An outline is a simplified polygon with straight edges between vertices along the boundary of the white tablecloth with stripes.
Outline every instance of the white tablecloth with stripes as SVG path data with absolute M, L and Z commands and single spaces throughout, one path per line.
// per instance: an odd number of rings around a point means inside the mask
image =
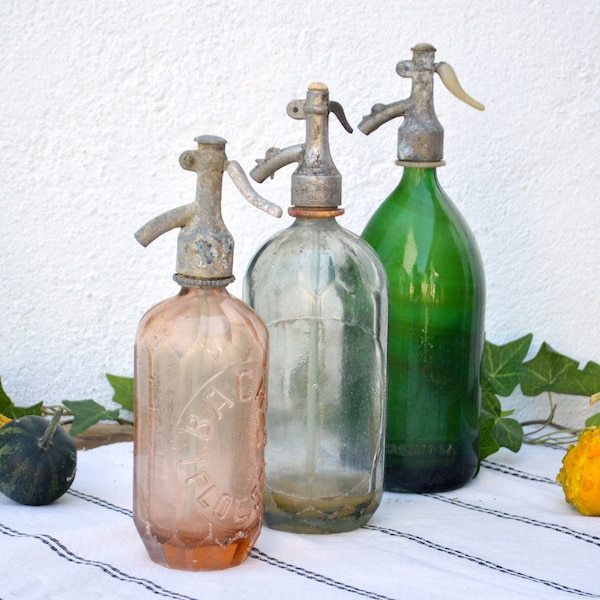
M 410 495 L 385 493 L 383 502 L 369 524 L 354 532 L 322 536 L 289 534 L 264 528 L 249 558 L 239 567 L 217 572 L 183 572 L 163 568 L 150 561 L 134 527 L 131 514 L 133 444 L 123 443 L 80 452 L 77 475 L 71 491 L 48 507 L 25 507 L 0 496 L 0 599 L 89 600 L 98 598 L 147 600 L 156 598 L 211 600 L 224 598 L 306 600 L 349 599 L 353 598 L 427 600 L 484 598 L 507 599 L 600 598 L 600 518 L 581 516 L 565 502 L 563 492 L 555 480 L 565 450 L 526 446 L 517 455 L 504 450 L 485 461 L 478 477 L 462 489 L 442 494 Z

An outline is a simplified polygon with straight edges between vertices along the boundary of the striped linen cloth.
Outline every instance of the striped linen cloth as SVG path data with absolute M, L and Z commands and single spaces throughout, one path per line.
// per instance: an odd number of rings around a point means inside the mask
M 354 532 L 324 536 L 288 534 L 264 528 L 249 558 L 241 566 L 218 572 L 179 572 L 156 565 L 149 559 L 133 525 L 131 508 L 133 444 L 122 443 L 79 452 L 78 472 L 72 489 L 58 501 L 46 507 L 25 507 L 0 496 L 0 599 L 5 600 L 157 599 L 200 600 L 238 597 L 243 599 L 332 600 L 354 598 L 420 600 L 487 598 L 509 599 L 600 598 L 600 518 L 581 516 L 565 502 L 562 490 L 555 480 L 565 450 L 527 445 L 517 455 L 504 450 L 485 461 L 478 477 L 462 489 L 442 494 L 410 495 L 388 493 L 369 524 Z

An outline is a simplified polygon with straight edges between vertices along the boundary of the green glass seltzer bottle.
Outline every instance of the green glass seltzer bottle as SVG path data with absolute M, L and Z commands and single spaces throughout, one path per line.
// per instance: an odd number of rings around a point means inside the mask
M 443 165 L 443 129 L 435 115 L 433 103 L 433 73 L 437 72 L 448 89 L 461 100 L 482 111 L 484 107 L 464 93 L 450 64 L 434 62 L 435 48 L 427 43 L 413 47 L 413 59 L 399 62 L 396 69 L 400 76 L 413 79 L 410 98 L 387 105 L 377 104 L 358 126 L 367 135 L 397 115 L 405 118 L 398 132 L 398 164 L 405 168 L 399 185 L 376 211 L 363 231 L 363 237 L 374 249 L 384 264 L 390 285 L 389 378 L 385 468 L 385 490 L 397 492 L 436 492 L 460 487 L 474 476 L 478 463 L 478 439 L 481 392 L 480 371 L 484 339 L 485 284 L 482 263 L 474 237 L 464 219 L 440 186 L 436 170 Z

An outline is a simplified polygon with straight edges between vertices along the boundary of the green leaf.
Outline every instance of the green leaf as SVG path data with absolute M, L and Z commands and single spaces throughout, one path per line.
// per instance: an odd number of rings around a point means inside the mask
M 516 453 L 520 449 L 523 439 L 523 428 L 516 420 L 503 416 L 507 413 L 502 411 L 501 404 L 499 400 L 492 390 L 490 382 L 484 379 L 482 383 L 482 398 L 479 439 L 479 451 L 478 455 L 479 461 L 496 452 L 503 446 Z M 513 411 L 507 411 L 508 414 Z
M 491 431 L 491 435 L 501 447 L 505 447 L 513 452 L 517 452 L 520 450 L 523 440 L 523 429 L 519 422 L 514 419 L 502 417 L 496 420 L 493 425 Z
M 557 382 L 552 391 L 568 395 L 572 395 L 591 396 L 600 391 L 600 365 L 591 361 L 586 364 L 583 370 L 577 370 L 569 371 L 566 376 Z
M 2 386 L 1 379 L 0 377 L 0 412 L 1 414 L 5 414 L 4 409 L 15 405 L 13 403 L 11 400 L 5 392 Z
M 491 419 L 495 419 L 501 416 L 502 409 L 500 401 L 494 393 L 489 382 L 483 379 L 482 384 L 482 399 L 481 406 L 480 423 L 483 423 Z
M 14 419 L 27 415 L 42 415 L 42 410 L 43 402 L 39 402 L 28 407 L 20 407 L 15 405 L 5 392 L 2 386 L 1 379 L 0 380 L 0 413 L 9 418 Z
M 523 379 L 520 387 L 526 396 L 536 396 L 544 392 L 553 392 L 567 395 L 582 396 L 590 396 L 600 391 L 600 365 L 591 361 L 587 363 L 584 369 L 578 370 L 579 363 L 575 360 L 567 357 L 553 350 L 548 344 L 544 343 L 535 358 L 523 364 Z
M 502 396 L 509 396 L 521 381 L 522 374 L 521 369 L 522 363 L 529 349 L 534 334 L 528 334 L 520 338 L 500 346 L 492 344 L 486 340 L 484 344 L 484 350 L 482 366 L 482 374 L 490 383 L 494 392 Z
M 598 414 L 593 415 L 586 420 L 585 423 L 585 427 L 587 427 L 600 426 L 600 413 L 596 413 Z
M 119 409 L 112 410 L 108 410 L 103 406 L 92 400 L 86 400 L 72 401 L 64 400 L 63 403 L 72 413 L 74 418 L 70 431 L 71 436 L 77 435 L 102 420 L 116 420 L 119 416 Z
M 114 393 L 112 400 L 127 410 L 133 411 L 134 407 L 134 380 L 130 377 L 124 377 L 112 375 L 107 373 L 106 377 L 112 387 L 113 387 Z
M 14 419 L 24 416 L 29 415 L 34 415 L 41 416 L 42 412 L 43 402 L 40 402 L 36 404 L 26 407 L 12 406 L 7 408 L 1 412 L 7 417 Z
M 576 380 L 578 362 L 563 355 L 553 350 L 545 341 L 535 357 L 522 365 L 522 372 L 521 391 L 528 396 L 536 396 L 544 392 L 571 393 L 563 390 L 569 389 L 569 384 Z
M 500 446 L 491 433 L 492 428 L 494 424 L 495 419 L 490 419 L 482 424 L 481 423 L 479 434 L 479 443 L 478 458 L 480 462 L 488 456 L 493 454 L 499 451 Z

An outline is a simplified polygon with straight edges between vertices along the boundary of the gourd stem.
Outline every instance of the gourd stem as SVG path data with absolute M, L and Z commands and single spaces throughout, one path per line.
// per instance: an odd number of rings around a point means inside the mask
M 63 408 L 59 408 L 54 414 L 43 435 L 38 442 L 39 447 L 43 450 L 47 450 L 51 444 L 54 435 L 57 429 L 61 417 L 63 412 Z

